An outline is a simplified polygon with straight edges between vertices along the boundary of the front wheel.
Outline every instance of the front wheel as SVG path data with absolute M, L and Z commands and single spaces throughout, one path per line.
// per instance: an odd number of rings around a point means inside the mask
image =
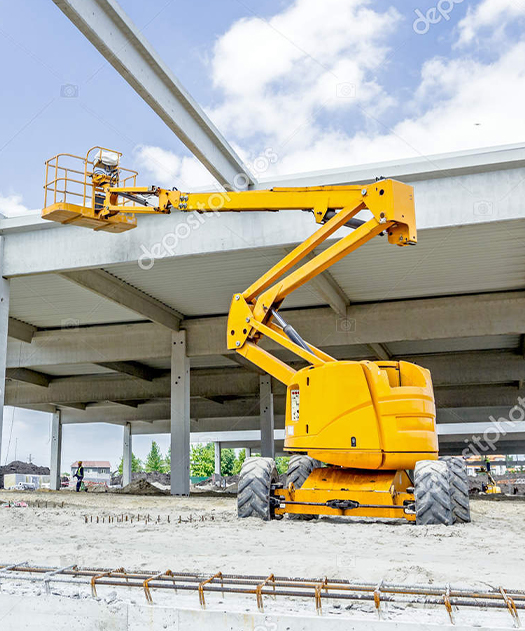
M 448 468 L 450 489 L 452 505 L 453 523 L 469 523 L 471 520 L 470 514 L 469 485 L 465 460 L 461 457 L 443 456 L 438 460 L 445 462 Z
M 286 479 L 286 487 L 292 482 L 296 489 L 300 489 L 313 470 L 322 466 L 322 463 L 306 455 L 297 455 L 297 454 L 290 457 Z M 301 520 L 305 521 L 317 518 L 317 515 L 299 514 L 288 513 L 288 519 L 295 520 Z
M 272 512 L 270 506 L 271 485 L 278 481 L 278 473 L 275 465 L 275 461 L 271 458 L 257 457 L 251 457 L 244 461 L 241 469 L 238 487 L 238 494 L 237 498 L 238 514 L 239 518 L 253 517 L 257 517 L 268 522 L 272 517 Z
M 417 525 L 435 525 L 439 524 L 448 525 L 453 524 L 452 502 L 451 498 L 448 466 L 445 461 L 425 460 L 416 462 L 414 473 L 414 485 L 416 520 Z

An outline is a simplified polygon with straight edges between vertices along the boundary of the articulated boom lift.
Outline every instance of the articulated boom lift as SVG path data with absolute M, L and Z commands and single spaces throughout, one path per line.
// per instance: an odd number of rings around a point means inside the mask
M 291 455 L 286 484 L 279 484 L 274 461 L 269 458 L 250 458 L 244 463 L 239 480 L 238 509 L 239 517 L 281 518 L 285 514 L 301 519 L 324 515 L 349 515 L 406 519 L 424 524 L 470 521 L 465 463 L 459 458 L 438 459 L 434 396 L 429 371 L 405 361 L 339 361 L 304 340 L 278 311 L 287 295 L 378 235 L 386 235 L 389 242 L 401 246 L 417 244 L 413 191 L 409 185 L 386 179 L 362 186 L 289 187 L 236 192 L 186 193 L 176 190 L 136 186 L 136 172 L 120 168 L 121 154 L 94 146 L 83 159 L 63 153 L 46 162 L 46 200 L 42 215 L 45 219 L 111 232 L 122 232 L 136 227 L 136 213 L 277 211 L 297 209 L 312 212 L 320 228 L 244 291 L 233 296 L 228 318 L 227 345 L 287 386 L 285 449 Z M 298 371 L 259 346 L 265 336 L 308 364 Z M 311 259 L 309 255 L 343 226 L 351 230 Z M 366 209 L 368 219 L 355 217 Z

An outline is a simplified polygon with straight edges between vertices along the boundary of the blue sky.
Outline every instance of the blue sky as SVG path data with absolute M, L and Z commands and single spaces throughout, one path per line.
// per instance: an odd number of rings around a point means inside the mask
M 525 59 L 525 1 L 516 0 L 228 0 L 214 3 L 210 0 L 120 0 L 123 7 L 170 68 L 257 175 L 280 174 L 427 155 L 524 141 Z M 51 0 L 0 0 L 0 55 L 3 60 L 0 129 L 0 212 L 11 216 L 41 208 L 44 160 L 59 152 L 82 154 L 92 145 L 104 145 L 124 152 L 127 164 L 143 173 L 144 182 L 183 188 L 211 183 L 210 177 L 152 111 L 56 7 Z M 15 434 L 24 445 L 24 452 L 38 454 L 39 462 L 47 460 L 48 423 L 36 423 L 32 414 L 16 410 L 9 454 L 6 454 L 11 413 L 5 416 L 2 462 L 14 455 Z M 121 436 L 120 428 L 99 429 L 90 446 L 94 454 L 76 453 L 92 434 L 84 428 L 68 428 L 64 440 L 65 459 L 105 457 L 117 462 Z M 257 158 L 270 148 L 277 154 L 277 161 L 260 170 Z M 27 426 L 36 428 L 30 441 L 25 440 Z

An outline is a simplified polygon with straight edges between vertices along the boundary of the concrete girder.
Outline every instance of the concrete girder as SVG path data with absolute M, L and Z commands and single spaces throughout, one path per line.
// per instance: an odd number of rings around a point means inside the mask
M 149 382 L 159 375 L 159 371 L 158 371 L 138 362 L 130 361 L 128 362 L 96 362 L 98 366 L 104 367 L 116 372 L 129 375 Z
M 444 228 L 449 232 L 451 227 L 466 226 L 465 237 L 470 243 L 487 238 L 487 225 L 505 222 L 509 234 L 523 225 L 521 191 L 520 185 L 525 175 L 523 147 L 515 145 L 478 151 L 458 152 L 445 156 L 435 156 L 436 160 L 444 159 L 443 164 L 455 164 L 449 169 L 436 169 L 433 156 L 411 161 L 410 171 L 417 175 L 414 185 L 418 212 L 418 232 L 423 247 L 425 230 Z M 36 217 L 28 222 L 27 218 L 12 218 L 0 220 L 0 232 L 8 233 L 4 273 L 7 277 L 38 273 L 66 271 L 75 268 L 104 268 L 127 262 L 137 265 L 137 259 L 144 253 L 143 246 L 149 249 L 161 243 L 166 234 L 174 231 L 186 219 L 175 213 L 164 217 L 141 217 L 138 227 L 124 235 L 98 234 L 95 249 L 83 231 L 71 225 L 53 229 L 53 223 Z M 293 246 L 311 235 L 316 226 L 306 214 L 298 213 L 254 214 L 247 223 L 243 216 L 224 215 L 199 229 L 199 239 L 180 240 L 175 253 L 168 253 L 168 258 L 173 258 L 230 251 L 277 246 L 281 248 Z M 378 172 L 407 181 L 407 173 L 391 164 L 387 170 L 382 163 L 338 171 L 337 183 L 362 183 Z M 303 180 L 321 184 L 331 184 L 330 172 L 296 175 L 281 183 L 276 177 L 263 183 L 262 187 L 289 185 L 300 186 Z M 495 205 L 496 212 L 481 216 L 472 212 L 473 204 L 483 199 Z M 60 246 L 66 240 L 70 247 L 66 249 Z M 366 248 L 376 248 L 373 243 Z
M 13 338 L 30 344 L 35 333 L 38 329 L 34 326 L 26 323 L 14 318 L 9 317 L 8 332 L 8 336 Z
M 374 343 L 387 344 L 394 341 L 427 340 L 494 335 L 512 335 L 525 333 L 525 321 L 522 316 L 525 309 L 525 291 L 506 292 L 352 305 L 347 309 L 347 320 L 354 322 L 355 326 L 340 326 L 340 320 L 330 308 L 315 308 L 285 311 L 285 317 L 308 342 L 328 350 L 335 346 L 341 347 Z M 169 357 L 171 348 L 169 331 L 152 322 L 36 332 L 31 347 L 12 339 L 8 346 L 7 367 L 25 366 L 35 368 L 54 364 L 97 363 L 111 361 L 142 361 Z M 226 317 L 185 319 L 181 325 L 188 333 L 188 355 L 192 357 L 229 354 L 226 345 Z M 266 348 L 273 350 L 278 347 L 269 341 Z
M 456 408 L 480 406 L 480 407 L 491 406 L 513 406 L 518 405 L 520 399 L 524 401 L 525 395 L 525 388 L 483 385 L 485 386 L 477 386 L 457 388 L 439 388 L 435 390 L 436 407 L 445 408 L 449 407 Z
M 95 363 L 122 361 L 145 361 L 169 357 L 171 349 L 171 330 L 154 323 L 138 323 L 88 327 L 76 329 L 61 329 L 36 332 L 31 347 L 12 339 L 8 345 L 7 367 L 27 366 L 32 367 L 60 364 Z
M 382 360 L 387 361 L 392 359 L 391 353 L 388 349 L 385 344 L 377 343 L 369 343 L 367 345 L 375 356 L 377 360 Z
M 308 290 L 313 292 L 332 308 L 339 318 L 346 318 L 346 310 L 350 302 L 347 296 L 328 270 L 326 270 L 310 280 L 307 286 Z M 305 256 L 301 264 L 303 264 L 314 259 L 317 253 L 312 252 Z M 285 255 L 289 254 L 294 248 L 285 248 Z
M 170 70 L 162 61 L 140 31 L 114 0 L 53 0 L 60 9 L 131 86 L 224 187 L 230 190 L 241 187 L 236 175 L 242 174 L 246 184 L 252 184 L 255 180 L 243 163 L 196 102 L 187 92 Z
M 449 297 L 350 305 L 347 310 L 347 319 L 353 326 L 341 326 L 340 319 L 329 308 L 316 308 L 285 311 L 283 315 L 308 342 L 325 349 L 338 346 L 413 340 L 428 340 L 493 335 L 517 334 L 525 330 L 525 321 L 522 316 L 525 305 L 525 291 L 507 292 Z M 188 331 L 188 351 L 190 356 L 217 354 L 225 354 L 225 318 L 217 318 L 217 326 L 212 326 L 212 318 L 200 318 L 185 321 L 182 326 Z M 269 341 L 266 347 L 270 350 L 278 347 Z
M 507 405 L 508 398 L 500 398 L 507 393 L 513 399 L 520 393 L 515 388 L 498 384 L 517 383 L 525 379 L 525 363 L 521 357 L 508 352 L 478 352 L 412 357 L 408 359 L 431 370 L 438 406 L 463 407 L 477 403 L 476 398 L 482 390 L 488 394 L 483 400 L 490 405 Z M 168 373 L 147 382 L 122 375 L 94 375 L 53 378 L 46 390 L 27 383 L 6 383 L 6 405 L 30 405 L 63 404 L 81 401 L 85 402 L 112 401 L 127 404 L 131 401 L 170 398 L 170 377 Z M 225 404 L 234 397 L 258 397 L 259 375 L 239 368 L 193 369 L 190 390 L 192 398 L 200 397 Z M 272 383 L 272 390 L 277 395 L 283 395 L 286 390 L 283 384 L 274 379 Z M 486 384 L 494 384 L 491 388 L 479 388 Z M 459 399 L 460 405 L 454 405 Z M 8 371 L 24 369 L 8 369 Z M 461 387 L 472 385 L 477 387 Z
M 6 370 L 6 379 L 9 380 L 31 384 L 42 387 L 48 387 L 52 377 L 43 373 L 26 368 L 10 368 Z
M 103 270 L 77 270 L 79 271 L 64 272 L 59 275 L 84 288 L 89 290 L 105 299 L 109 300 L 134 312 L 141 316 L 175 331 L 179 330 L 180 323 L 183 318 L 182 314 L 109 273 Z

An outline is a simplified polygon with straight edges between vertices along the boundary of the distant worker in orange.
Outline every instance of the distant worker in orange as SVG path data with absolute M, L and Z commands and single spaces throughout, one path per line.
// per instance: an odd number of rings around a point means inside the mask
M 81 488 L 82 483 L 84 476 L 84 468 L 82 465 L 82 461 L 78 461 L 78 465 L 77 470 L 73 477 L 77 478 L 76 488 L 76 492 L 79 492 Z

